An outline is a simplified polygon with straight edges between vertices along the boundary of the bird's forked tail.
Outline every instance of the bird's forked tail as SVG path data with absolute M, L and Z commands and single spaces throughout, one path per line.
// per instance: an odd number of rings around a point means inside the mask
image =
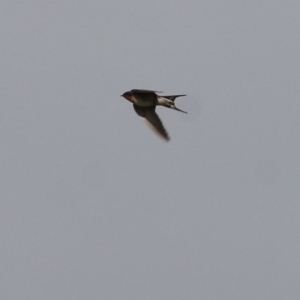
M 185 95 L 172 95 L 168 96 L 160 96 L 158 99 L 158 104 L 175 110 L 182 112 L 187 114 L 188 113 L 184 111 L 179 109 L 176 107 L 174 102 L 177 97 L 187 96 Z

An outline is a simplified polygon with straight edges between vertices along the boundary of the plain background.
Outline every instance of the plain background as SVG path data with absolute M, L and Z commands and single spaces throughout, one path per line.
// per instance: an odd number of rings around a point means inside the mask
M 0 206 L 0 300 L 37 299 L 202 299 L 255 300 L 299 299 L 300 295 L 300 118 L 300 74 L 300 1 L 197 1 L 136 0 L 126 1 L 24 1 L 2 0 L 0 6 L 0 58 L 1 62 L 0 117 Z M 177 99 L 177 107 L 189 111 L 188 115 L 159 107 L 157 111 L 172 139 L 168 144 L 154 134 L 136 115 L 131 104 L 119 95 L 133 88 L 161 90 L 166 94 L 186 93 L 187 97 Z

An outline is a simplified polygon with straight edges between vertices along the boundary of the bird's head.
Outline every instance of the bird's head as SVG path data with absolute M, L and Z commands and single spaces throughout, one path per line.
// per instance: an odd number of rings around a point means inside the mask
M 123 97 L 128 100 L 128 101 L 133 102 L 133 96 L 131 91 L 126 91 L 128 92 L 125 92 L 120 96 Z

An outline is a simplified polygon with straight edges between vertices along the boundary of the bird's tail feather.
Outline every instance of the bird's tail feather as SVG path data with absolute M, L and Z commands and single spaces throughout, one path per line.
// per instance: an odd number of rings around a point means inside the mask
M 185 94 L 183 95 L 177 95 L 163 96 L 162 97 L 166 98 L 172 101 L 176 101 L 174 100 L 178 97 L 180 97 L 187 96 Z
M 175 106 L 175 102 L 174 102 L 177 97 L 187 96 L 185 95 L 176 95 L 164 96 L 165 95 L 158 97 L 158 104 L 175 110 L 185 113 L 188 113 L 184 111 L 179 109 Z

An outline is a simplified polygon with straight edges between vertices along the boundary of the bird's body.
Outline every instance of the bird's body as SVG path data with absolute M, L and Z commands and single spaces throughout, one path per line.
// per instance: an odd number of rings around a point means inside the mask
M 156 105 L 163 106 L 185 113 L 187 112 L 181 110 L 176 107 L 174 102 L 177 97 L 185 96 L 186 95 L 181 95 L 161 96 L 157 95 L 158 91 L 147 90 L 133 89 L 133 90 L 125 92 L 122 96 L 129 101 L 133 103 L 133 107 L 137 114 L 141 117 L 162 137 L 167 140 L 169 140 L 169 136 L 162 123 L 155 111 Z

